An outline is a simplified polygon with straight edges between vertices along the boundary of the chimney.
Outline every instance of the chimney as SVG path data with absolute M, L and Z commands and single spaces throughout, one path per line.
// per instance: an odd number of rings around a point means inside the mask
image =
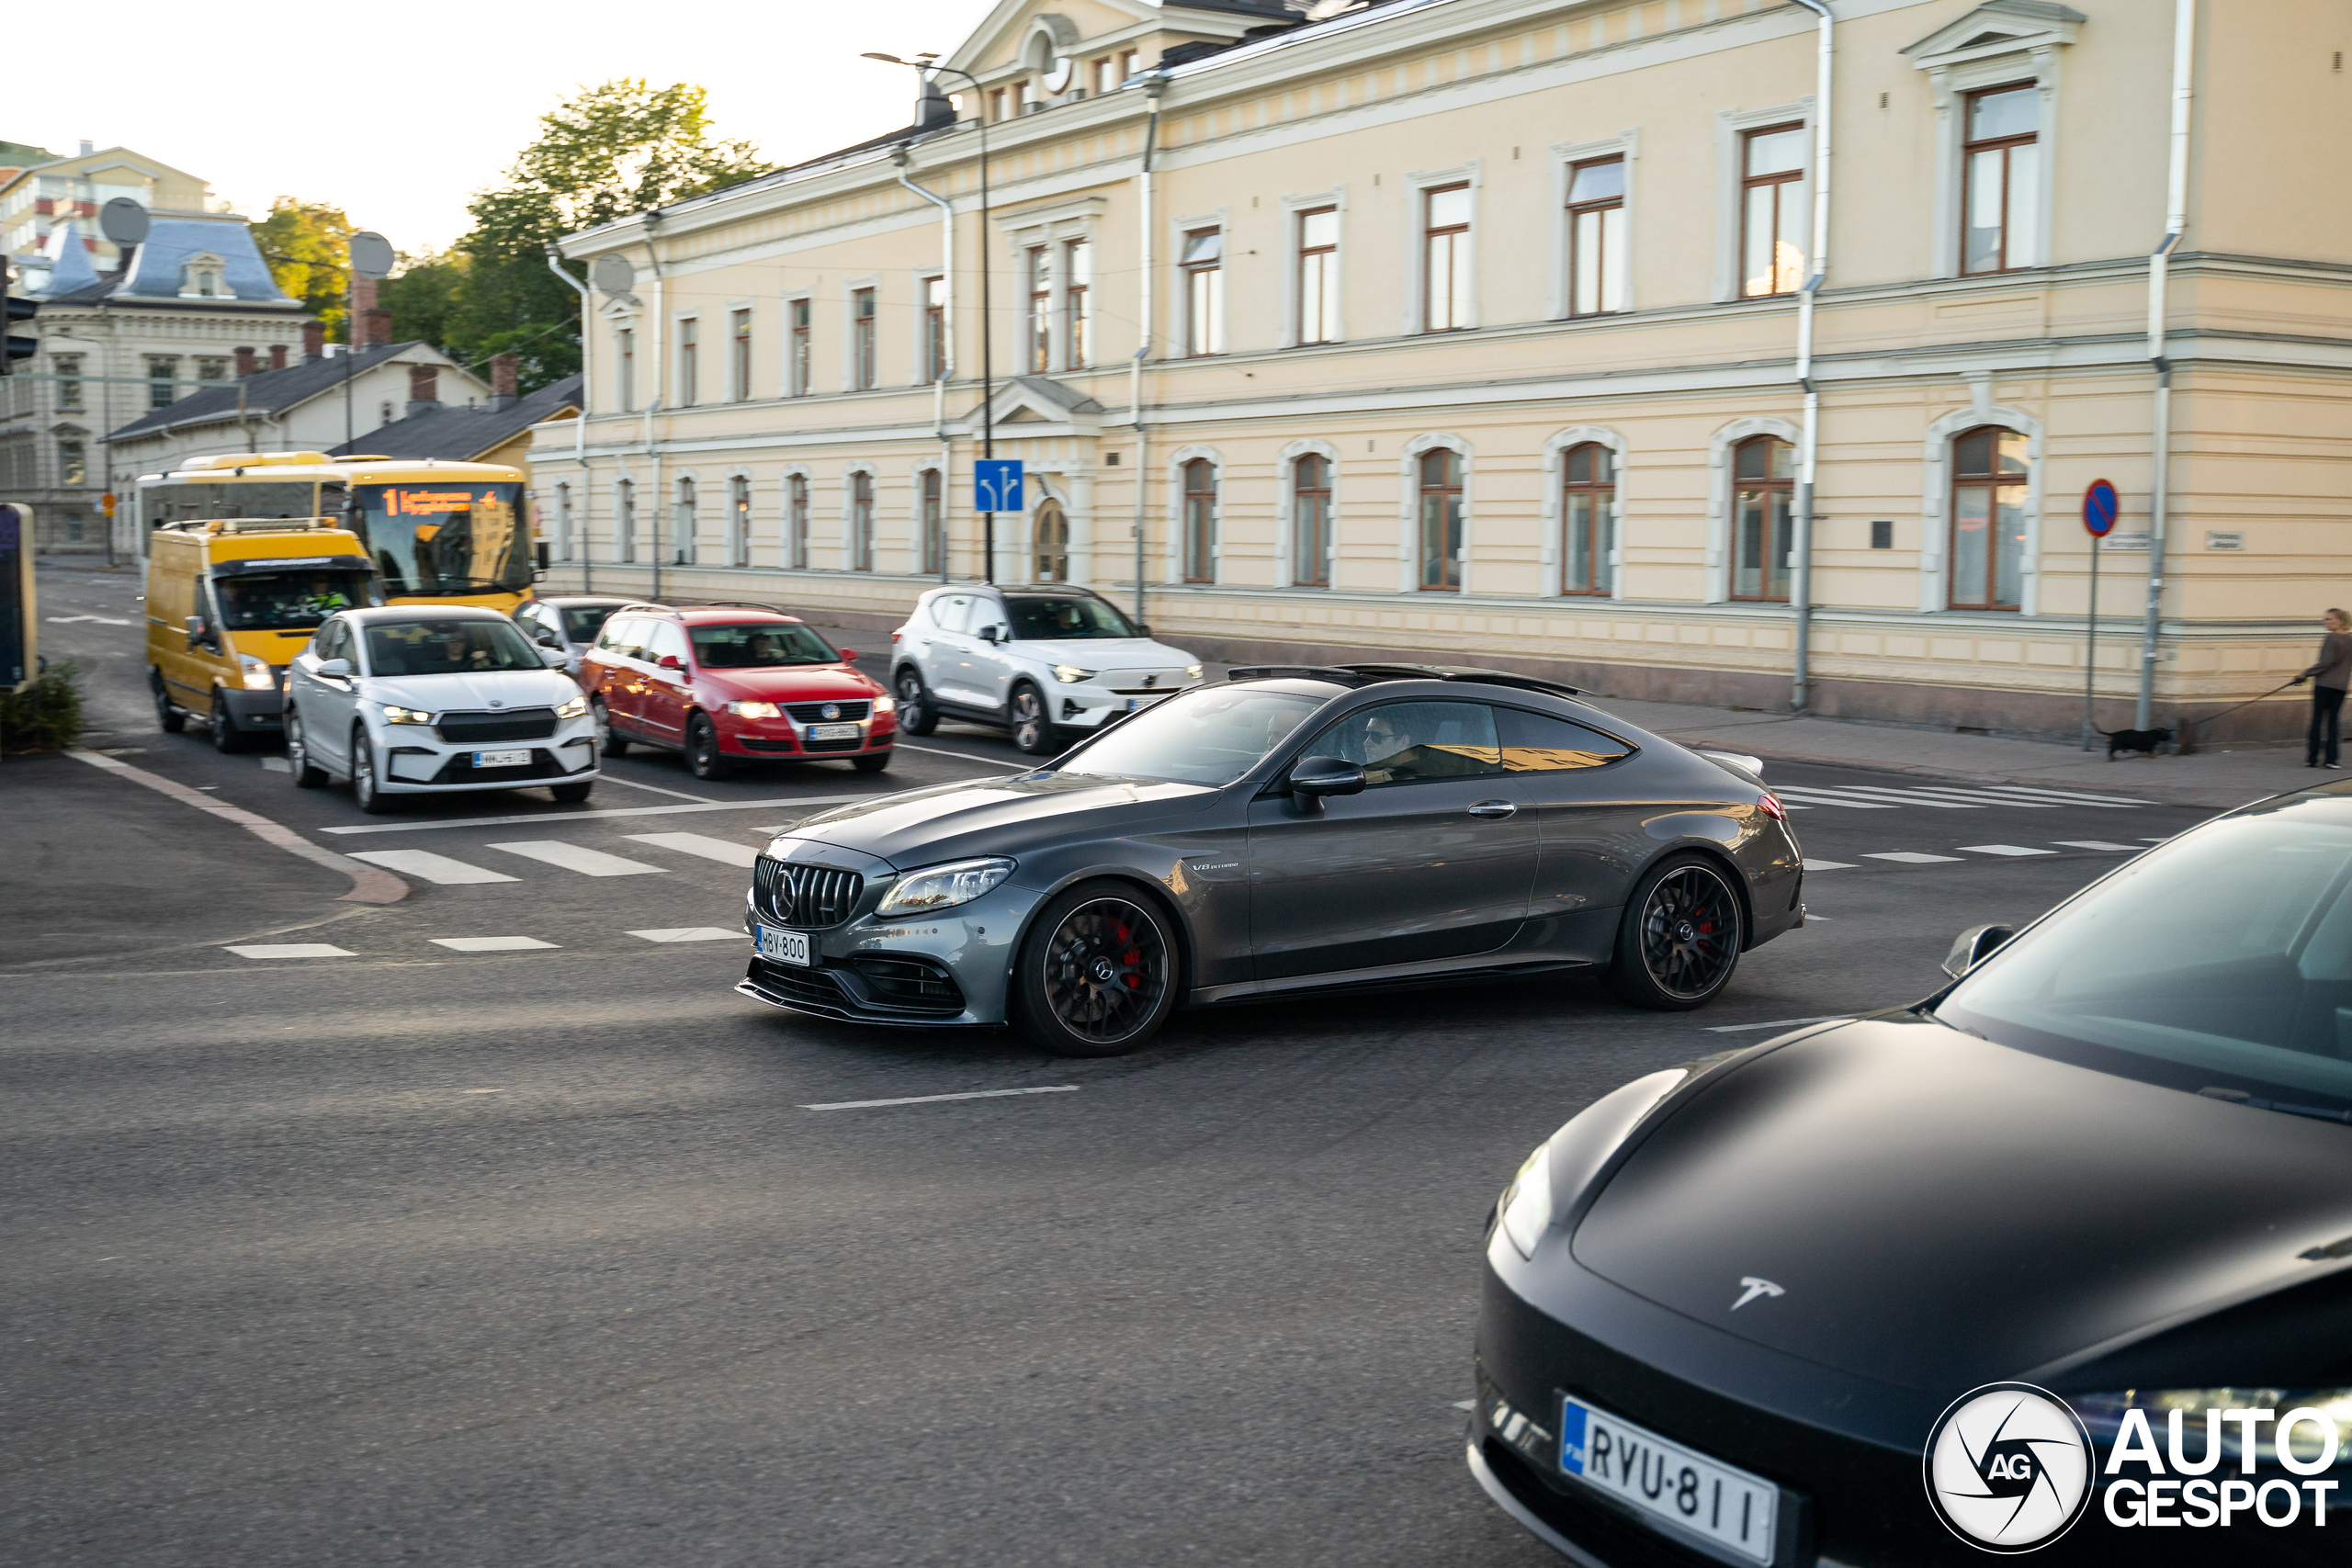
M 273 370 L 281 370 L 288 367 L 288 346 L 282 344 L 269 345 L 269 367 Z
M 353 308 L 361 313 L 377 307 L 379 280 L 366 277 L 353 277 L 350 286 Z
M 492 411 L 503 411 L 512 407 L 517 400 L 518 356 L 511 353 L 501 353 L 490 360 L 492 394 L 491 407 Z
M 256 350 L 250 346 L 239 346 L 234 351 L 234 370 L 237 378 L 243 379 L 255 374 L 257 369 Z
M 79 143 L 79 156 L 87 156 L 92 155 L 95 150 L 94 142 L 88 140 L 81 140 Z
M 953 122 L 956 116 L 953 104 L 939 84 L 935 74 L 922 73 L 919 76 L 920 89 L 915 107 L 914 123 L 918 129 L 929 129 Z
M 441 406 L 437 397 L 437 367 L 430 364 L 411 364 L 408 367 L 410 381 L 410 395 L 405 412 L 410 417 L 435 411 Z
M 391 312 L 388 309 L 374 307 L 361 311 L 361 348 L 389 344 L 391 340 L 390 326 Z
M 324 357 L 324 325 L 319 321 L 312 321 L 304 322 L 302 329 L 303 356 L 306 362 L 321 360 Z

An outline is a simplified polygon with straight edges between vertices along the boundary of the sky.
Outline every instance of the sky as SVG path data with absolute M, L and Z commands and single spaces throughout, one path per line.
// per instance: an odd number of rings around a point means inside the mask
M 946 53 L 989 13 L 990 0 L 888 0 L 872 7 L 839 0 L 694 0 L 671 7 L 594 0 L 530 6 L 509 0 L 414 0 L 353 10 L 265 7 L 251 16 L 316 22 L 270 42 L 266 19 L 249 24 L 183 0 L 119 0 L 103 9 L 105 31 L 130 46 L 109 49 L 96 73 L 14 70 L 0 103 L 0 137 L 71 155 L 82 141 L 128 147 L 196 175 L 254 219 L 280 194 L 336 205 L 409 254 L 442 248 L 466 230 L 469 197 L 497 183 L 544 113 L 582 85 L 625 75 L 707 86 L 715 135 L 752 141 L 772 164 L 795 162 L 909 123 L 916 88 L 912 71 L 859 59 L 861 51 Z M 92 13 L 50 5 L 11 15 L 8 52 L 18 61 L 87 58 Z

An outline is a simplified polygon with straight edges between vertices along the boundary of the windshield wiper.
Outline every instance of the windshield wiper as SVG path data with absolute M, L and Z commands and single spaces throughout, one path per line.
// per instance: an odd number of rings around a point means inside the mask
M 2242 1091 L 2209 1085 L 2198 1091 L 2199 1096 L 2284 1113 L 2345 1123 L 2352 1123 L 2352 1111 L 2334 1110 L 2323 1107 L 2255 1097 Z

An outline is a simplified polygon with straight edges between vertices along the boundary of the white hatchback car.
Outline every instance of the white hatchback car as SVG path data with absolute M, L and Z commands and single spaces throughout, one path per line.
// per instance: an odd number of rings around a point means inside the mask
M 349 776 L 361 811 L 381 814 L 395 795 L 548 784 L 559 803 L 587 800 L 598 770 L 588 698 L 570 677 L 549 665 L 561 652 L 534 649 L 510 619 L 486 607 L 397 605 L 341 612 L 328 618 L 288 668 L 285 727 L 288 756 L 297 785 L 314 789 L 336 775 Z
M 1154 640 L 1114 604 L 1083 588 L 1052 584 L 1033 586 L 978 585 L 931 590 L 893 636 L 892 683 L 899 729 L 919 736 L 930 734 L 943 716 L 1004 726 L 1021 752 L 1045 757 L 1114 717 L 1199 682 L 1203 666 L 1193 655 Z

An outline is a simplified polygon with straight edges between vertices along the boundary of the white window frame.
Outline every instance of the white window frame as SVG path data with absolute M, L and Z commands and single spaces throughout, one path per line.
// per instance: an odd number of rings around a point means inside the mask
M 616 477 L 614 512 L 616 522 L 613 558 L 614 564 L 637 564 L 637 482 L 631 474 L 620 474 Z
M 1333 254 L 1333 289 L 1336 299 L 1337 332 L 1330 344 L 1346 342 L 1346 277 L 1348 251 L 1348 188 L 1343 183 L 1322 191 L 1300 195 L 1284 195 L 1280 198 L 1281 219 L 1283 224 L 1281 344 L 1285 347 L 1324 346 L 1324 340 L 1304 342 L 1303 300 L 1300 281 L 1303 244 L 1303 216 L 1307 213 L 1331 208 L 1337 214 L 1341 237 Z
M 1179 448 L 1166 459 L 1170 553 L 1168 581 L 1170 586 L 1201 588 L 1223 585 L 1223 519 L 1227 462 L 1219 449 L 1205 445 L 1190 445 Z M 1184 521 L 1184 469 L 1189 463 L 1205 458 L 1213 467 L 1216 501 L 1212 508 L 1210 550 L 1211 577 L 1206 583 L 1189 582 L 1185 577 Z
M 928 387 L 933 383 L 926 364 L 929 332 L 927 310 L 927 287 L 932 281 L 945 278 L 947 284 L 943 325 L 944 368 L 953 377 L 955 314 L 952 276 L 943 272 L 937 262 L 908 270 L 906 276 L 910 291 L 908 386 Z
M 669 495 L 665 498 L 667 515 L 662 519 L 662 546 L 669 558 L 663 565 L 691 567 L 699 565 L 704 485 L 696 473 L 690 469 L 680 472 L 671 480 Z M 693 496 L 692 527 L 682 550 L 679 542 L 679 514 L 689 486 Z
M 1463 536 L 1456 599 L 1464 598 L 1474 592 L 1473 566 L 1476 560 L 1475 447 L 1464 437 L 1449 431 L 1419 434 L 1406 443 L 1400 452 L 1397 554 L 1397 592 L 1410 596 L 1419 595 L 1419 468 L 1421 456 L 1439 448 L 1451 448 L 1462 457 Z
M 925 475 L 940 475 L 940 526 L 941 561 L 944 566 L 947 557 L 947 525 L 949 515 L 950 473 L 944 463 L 935 458 L 917 461 L 910 473 L 907 534 L 909 570 L 913 575 L 934 575 L 924 569 L 924 546 L 923 493 Z
M 1546 439 L 1544 448 L 1543 547 L 1540 555 L 1544 579 L 1538 595 L 1566 603 L 1615 602 L 1625 598 L 1623 561 L 1626 538 L 1627 446 L 1622 434 L 1608 426 L 1578 425 L 1557 431 Z M 1565 547 L 1563 493 L 1566 452 L 1586 444 L 1597 444 L 1611 451 L 1614 487 L 1615 538 L 1608 560 L 1612 583 L 1609 595 L 1565 594 L 1561 583 Z
M 841 391 L 881 390 L 881 323 L 883 304 L 879 273 L 843 280 L 842 285 L 841 304 Z M 855 302 L 858 292 L 872 288 L 875 298 L 875 376 L 872 389 L 861 389 L 856 385 Z
M 2017 270 L 2049 265 L 2056 205 L 2056 153 L 2059 83 L 2058 54 L 2053 47 L 2010 51 L 1964 63 L 1928 70 L 1935 104 L 1935 182 L 1930 276 L 1940 278 L 1969 276 L 2006 287 Z M 2002 272 L 1963 275 L 1961 270 L 1962 237 L 1961 204 L 1963 193 L 1967 103 L 1972 93 L 2012 84 L 2039 88 L 2039 120 L 2034 145 L 2039 183 L 2035 216 L 2037 254 L 2019 261 L 2012 252 L 2009 266 Z
M 567 563 L 574 561 L 574 527 L 571 481 L 567 479 L 555 481 L 554 495 L 556 516 L 556 552 L 558 558 Z
M 718 400 L 731 403 L 756 401 L 756 358 L 760 322 L 755 301 L 749 299 L 733 299 L 724 303 L 720 311 L 726 324 L 725 397 Z M 739 312 L 749 313 L 749 345 L 741 368 L 741 396 L 737 396 L 737 366 L 734 326 Z
M 1018 324 L 1017 350 L 1009 363 L 1024 367 L 1016 373 L 1026 375 L 1030 344 L 1026 259 L 1031 247 L 1047 247 L 1053 280 L 1048 299 L 1048 375 L 1064 374 L 1070 356 L 1068 339 L 1067 243 L 1079 240 L 1095 245 L 1095 276 L 1090 296 L 1097 342 L 1096 366 L 1105 363 L 1099 352 L 1102 322 L 1103 255 L 1098 229 L 1107 200 L 1091 196 L 997 219 L 1000 234 L 1016 265 L 1018 310 L 1012 313 Z M 952 367 L 955 357 L 952 341 L 948 357 Z M 927 276 L 938 276 L 936 266 L 927 269 Z M 952 334 L 954 310 L 951 298 L 950 330 Z
M 1930 422 L 1925 432 L 1922 456 L 1923 491 L 1919 561 L 1920 611 L 1947 615 L 1999 615 L 2009 621 L 2039 614 L 2039 552 L 2041 546 L 2045 430 L 2042 422 L 2022 410 L 1989 401 L 1990 379 L 1972 378 L 1972 403 Z M 2003 426 L 2025 436 L 2028 442 L 2027 533 L 2020 566 L 2019 603 L 2016 612 L 1954 610 L 1949 604 L 1949 517 L 1953 443 L 1961 434 L 1984 425 Z
M 1304 438 L 1286 445 L 1277 456 L 1277 491 L 1275 522 L 1275 585 L 1281 588 L 1309 593 L 1329 593 L 1337 588 L 1340 509 L 1341 457 L 1336 445 L 1318 438 Z M 1295 580 L 1295 462 L 1305 456 L 1317 456 L 1326 461 L 1331 494 L 1331 511 L 1324 569 L 1325 584 L 1319 587 L 1297 584 Z
M 817 361 L 815 331 L 818 320 L 814 306 L 815 295 L 813 289 L 802 289 L 786 293 L 780 297 L 781 316 L 778 333 L 779 366 L 779 385 L 787 398 L 817 395 Z M 810 348 L 808 373 L 805 378 L 797 375 L 793 358 L 795 340 L 794 321 L 794 305 L 804 303 L 808 307 Z
M 756 484 L 748 469 L 739 468 L 729 470 L 726 477 L 726 517 L 723 530 L 726 550 L 726 564 L 732 569 L 748 569 L 752 564 L 752 542 L 755 529 L 756 505 Z M 740 512 L 735 503 L 735 487 L 739 482 L 742 485 L 745 503 Z
M 1232 351 L 1226 291 L 1222 287 L 1218 294 L 1220 319 L 1213 337 L 1221 346 L 1204 355 L 1191 354 L 1191 273 L 1182 265 L 1186 235 L 1202 230 L 1216 229 L 1221 237 L 1219 269 L 1230 269 L 1233 238 L 1228 208 L 1221 207 L 1210 212 L 1170 220 L 1168 254 L 1174 276 L 1170 290 L 1171 331 L 1166 340 L 1171 360 L 1216 357 Z M 1229 286 L 1229 272 L 1223 281 Z
M 779 478 L 778 546 L 778 570 L 805 570 L 810 568 L 814 511 L 813 469 L 807 464 L 794 463 L 786 465 Z M 802 533 L 797 547 L 793 536 L 792 487 L 795 479 L 800 480 L 808 502 L 800 523 Z
M 1801 124 L 1807 134 L 1803 175 L 1795 184 L 1794 200 L 1809 212 L 1818 141 L 1813 94 L 1760 110 L 1720 110 L 1715 117 L 1718 167 L 1716 200 L 1715 272 L 1712 283 L 1712 296 L 1716 302 L 1739 302 L 1747 298 L 1741 292 L 1744 161 L 1748 132 L 1783 124 Z M 1794 294 L 1758 297 L 1755 302 L 1793 304 Z M 1806 262 L 1808 272 L 1817 259 L 1808 252 Z
M 672 392 L 671 408 L 681 409 L 703 406 L 701 374 L 704 345 L 699 329 L 703 312 L 697 310 L 673 312 L 669 352 L 673 360 L 670 380 Z M 684 371 L 688 346 L 684 331 L 689 322 L 696 326 L 694 348 L 695 374 L 690 381 Z
M 1611 137 L 1589 141 L 1555 143 L 1546 151 L 1550 167 L 1552 254 L 1547 273 L 1544 314 L 1550 320 L 1572 319 L 1574 297 L 1572 227 L 1566 206 L 1574 166 L 1611 157 L 1623 158 L 1625 188 L 1622 202 L 1627 258 L 1623 308 L 1611 315 L 1630 314 L 1638 308 L 1636 288 L 1641 269 L 1632 262 L 1635 217 L 1635 179 L 1639 152 L 1639 133 L 1630 129 Z
M 1471 216 L 1468 232 L 1469 285 L 1464 322 L 1437 332 L 1475 331 L 1482 324 L 1480 291 L 1480 251 L 1484 223 L 1481 205 L 1483 160 L 1475 158 L 1453 167 L 1432 171 L 1408 171 L 1402 176 L 1406 193 L 1406 286 L 1401 328 L 1404 336 L 1433 335 L 1427 326 L 1427 196 L 1432 189 L 1465 184 L 1470 191 Z
M 854 510 L 855 506 L 854 477 L 863 473 L 873 482 L 873 514 L 866 544 L 875 559 L 862 572 L 865 576 L 878 575 L 879 525 L 883 504 L 883 491 L 879 464 L 868 459 L 859 459 L 843 466 L 841 476 L 841 570 L 852 572 L 861 571 L 855 563 Z
M 1732 469 L 1734 452 L 1740 443 L 1760 434 L 1773 435 L 1803 452 L 1803 431 L 1794 423 L 1776 417 L 1751 415 L 1727 423 L 1711 434 L 1709 454 L 1707 537 L 1704 570 L 1704 604 L 1729 604 L 1729 563 L 1735 485 Z M 1742 608 L 1751 605 L 1770 613 L 1784 607 L 1776 602 L 1739 600 Z M 1621 542 L 1623 536 L 1621 496 Z

